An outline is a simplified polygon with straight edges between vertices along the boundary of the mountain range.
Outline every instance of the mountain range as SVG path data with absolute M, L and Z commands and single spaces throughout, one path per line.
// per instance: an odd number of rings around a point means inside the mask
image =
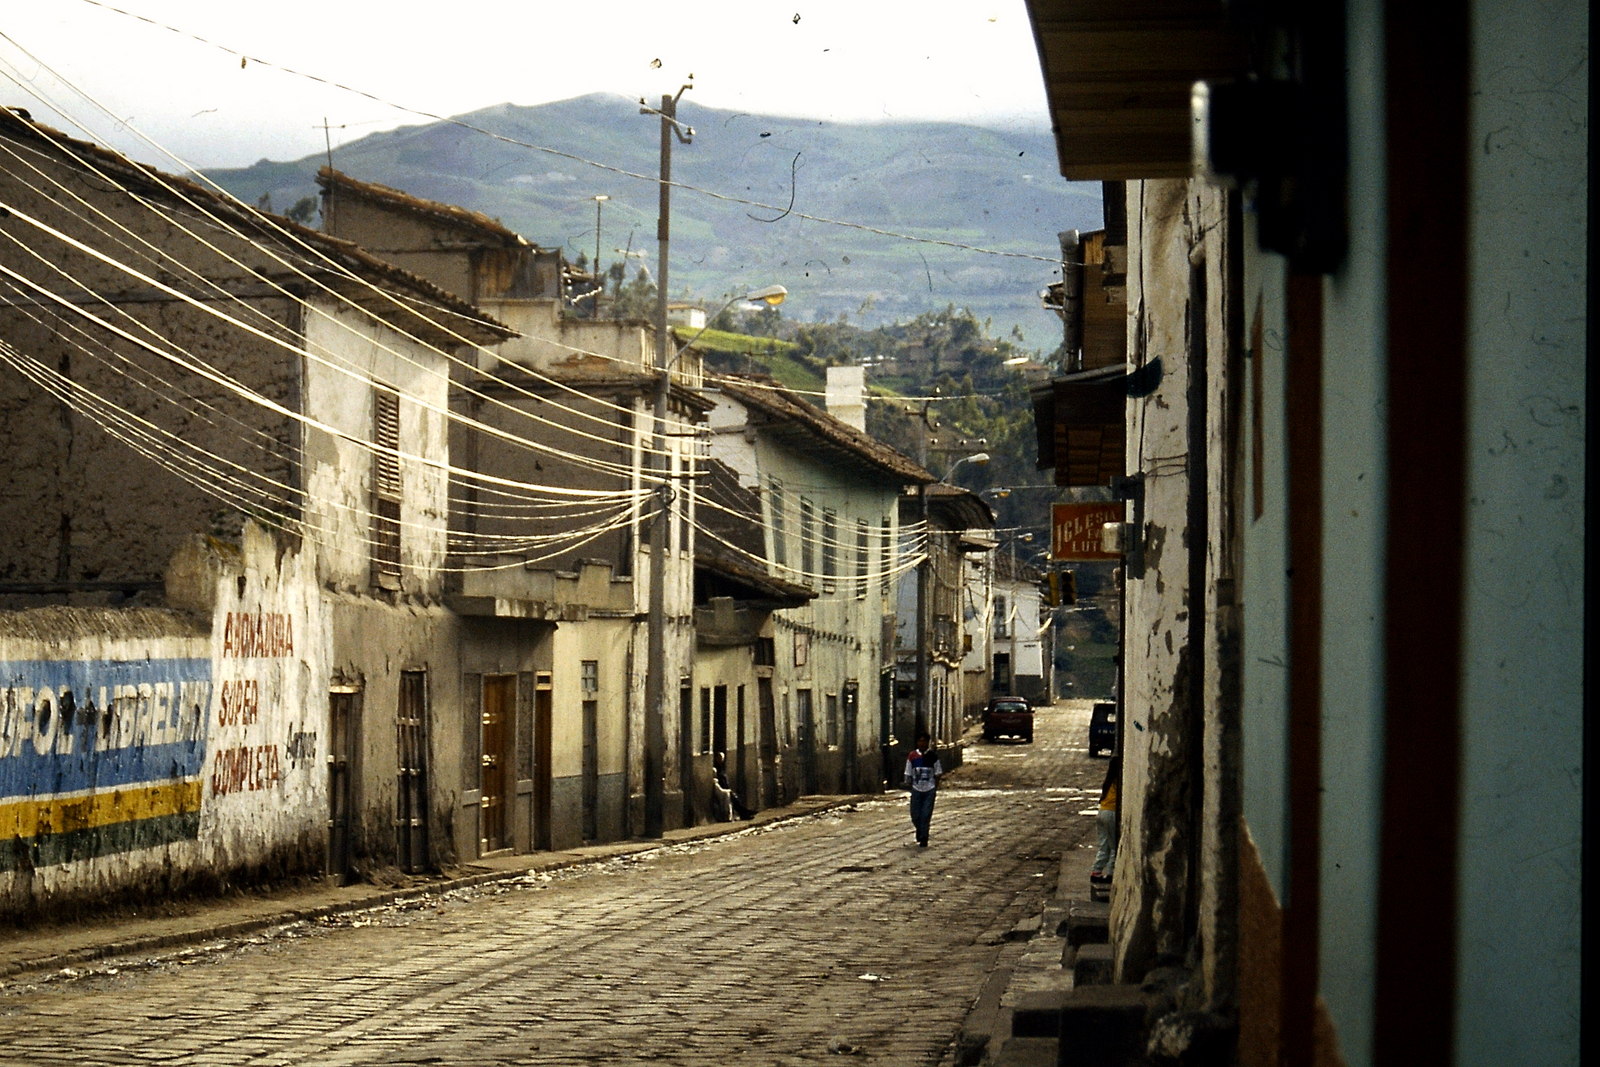
M 777 282 L 791 292 L 782 313 L 797 321 L 839 320 L 872 327 L 952 305 L 969 309 L 998 336 L 1020 333 L 1023 344 L 1048 352 L 1059 342 L 1059 322 L 1039 306 L 1038 291 L 1059 276 L 1057 232 L 1100 227 L 1100 187 L 1061 179 L 1049 129 L 928 122 L 841 123 L 701 108 L 686 94 L 678 104 L 678 120 L 694 130 L 690 143 L 673 143 L 669 293 L 715 308 L 733 294 Z M 570 260 L 595 257 L 597 202 L 601 264 L 627 258 L 630 279 L 641 266 L 655 274 L 660 122 L 637 102 L 616 95 L 594 94 L 537 106 L 498 105 L 446 120 L 372 134 L 300 160 L 208 172 L 236 197 L 283 212 L 317 191 L 314 173 L 328 162 L 353 177 L 487 214 L 542 247 L 562 247 Z

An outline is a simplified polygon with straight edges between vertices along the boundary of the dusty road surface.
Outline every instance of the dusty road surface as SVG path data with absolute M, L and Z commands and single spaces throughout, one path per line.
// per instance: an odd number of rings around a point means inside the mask
M 160 1065 L 172 1067 L 391 1065 L 679 1064 L 696 1067 L 839 1063 L 935 1065 L 951 1046 L 1008 929 L 1038 911 L 1064 850 L 1093 844 L 1093 821 L 1080 814 L 1097 791 L 1104 764 L 1085 755 L 1087 703 L 1063 703 L 1039 713 L 1034 744 L 976 742 L 938 797 L 929 848 L 916 848 L 902 793 L 691 845 L 520 879 L 155 957 L 117 959 L 0 988 L 0 1065 Z

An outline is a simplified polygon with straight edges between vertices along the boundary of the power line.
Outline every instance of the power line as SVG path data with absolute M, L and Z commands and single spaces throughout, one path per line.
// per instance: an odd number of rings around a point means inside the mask
M 117 7 L 102 0 L 82 0 L 87 3 L 214 48 L 236 58 L 349 93 L 404 113 L 456 126 L 501 142 L 525 148 L 622 176 L 660 185 L 659 176 L 641 174 L 565 151 L 516 139 L 455 118 L 400 104 L 364 90 L 321 76 L 298 70 L 254 56 L 187 30 Z M 744 207 L 779 212 L 817 223 L 851 229 L 893 239 L 998 257 L 1029 260 L 1059 266 L 1059 256 L 1054 257 L 984 248 L 964 243 L 903 233 L 865 224 L 833 219 L 797 211 L 789 211 L 785 207 L 735 196 L 676 181 L 669 181 L 668 186 Z M 15 44 L 10 37 L 0 31 L 0 36 Z

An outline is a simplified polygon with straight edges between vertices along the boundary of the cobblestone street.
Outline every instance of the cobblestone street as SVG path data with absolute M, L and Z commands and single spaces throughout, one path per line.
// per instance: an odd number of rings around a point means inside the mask
M 387 1064 L 501 1065 L 647 1062 L 673 1064 L 939 1063 L 956 1036 L 1008 929 L 1037 912 L 1064 850 L 1093 844 L 1092 804 L 1105 766 L 1084 752 L 1089 704 L 1075 701 L 1039 713 L 1035 745 L 975 743 L 938 797 L 930 848 L 916 848 L 901 793 L 726 836 L 288 928 L 209 950 L 102 962 L 73 977 L 12 983 L 0 997 L 0 1061 L 10 1067 L 53 1064 L 280 1065 Z

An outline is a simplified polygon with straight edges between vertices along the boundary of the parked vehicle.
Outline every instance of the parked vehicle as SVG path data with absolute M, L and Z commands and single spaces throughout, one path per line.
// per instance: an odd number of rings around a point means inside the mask
M 1117 705 L 1113 702 L 1097 702 L 1093 707 L 1088 735 L 1088 748 L 1090 757 L 1109 756 L 1115 754 L 1116 744 L 1117 716 L 1116 711 Z
M 994 696 L 988 701 L 983 718 L 983 733 L 986 741 L 993 742 L 1000 736 L 1012 736 L 1030 744 L 1033 740 L 1033 709 L 1025 698 L 1018 696 Z

